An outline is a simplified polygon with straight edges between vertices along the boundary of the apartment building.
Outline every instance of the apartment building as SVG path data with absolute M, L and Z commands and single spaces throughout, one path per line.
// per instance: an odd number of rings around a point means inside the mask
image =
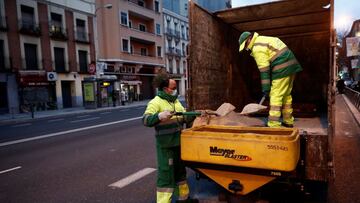
M 98 58 L 98 63 L 106 63 L 105 75 L 116 75 L 118 81 L 114 83 L 112 88 L 116 90 L 120 90 L 125 92 L 128 100 L 151 99 L 155 94 L 155 90 L 152 84 L 152 81 L 155 75 L 160 69 L 165 67 L 164 62 L 164 42 L 163 37 L 162 0 L 97 0 L 97 5 L 112 4 L 112 10 L 106 10 L 102 9 L 97 12 L 97 28 L 99 47 Z
M 170 73 L 177 83 L 178 89 L 179 94 L 183 96 L 185 95 L 187 87 L 187 64 L 187 49 L 189 41 L 189 31 L 188 18 L 185 17 L 164 8 L 163 10 L 164 22 L 165 47 L 166 61 L 166 69 L 168 73 Z
M 82 87 L 82 82 L 83 78 L 89 75 L 88 67 L 91 62 L 95 62 L 95 55 L 93 19 L 95 8 L 95 0 L 76 0 L 68 1 L 44 0 L 40 1 L 30 0 L 0 0 L 2 18 L 1 23 L 7 29 L 1 29 L 0 40 L 0 57 L 3 64 L 0 69 L 1 97 L 8 102 L 1 102 L 1 108 L 6 112 L 10 112 L 27 111 L 30 104 L 34 105 L 36 111 L 59 108 L 63 108 L 79 106 L 83 106 Z

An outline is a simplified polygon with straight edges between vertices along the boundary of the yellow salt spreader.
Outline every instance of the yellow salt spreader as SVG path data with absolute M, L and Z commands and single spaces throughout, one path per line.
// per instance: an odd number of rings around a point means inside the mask
M 182 131 L 181 138 L 181 157 L 185 162 L 187 166 L 204 175 L 216 182 L 230 192 L 236 194 L 245 195 L 273 180 L 278 177 L 283 177 L 294 172 L 300 157 L 300 139 L 299 130 L 294 128 L 278 128 L 256 127 L 225 126 L 213 125 L 205 125 L 191 128 Z

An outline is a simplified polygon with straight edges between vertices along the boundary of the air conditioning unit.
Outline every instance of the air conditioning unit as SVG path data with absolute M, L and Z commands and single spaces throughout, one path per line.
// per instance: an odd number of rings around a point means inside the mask
M 57 81 L 57 73 L 55 72 L 47 72 L 47 80 L 50 81 Z

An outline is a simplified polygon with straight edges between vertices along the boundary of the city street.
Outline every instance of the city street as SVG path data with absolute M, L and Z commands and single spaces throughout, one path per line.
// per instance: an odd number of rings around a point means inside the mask
M 1 135 L 0 150 L 0 202 L 145 202 L 155 202 L 156 178 L 156 164 L 154 130 L 143 126 L 140 119 L 145 107 L 138 107 L 97 112 L 86 114 L 71 115 L 0 126 Z M 189 178 L 190 186 L 196 195 L 208 199 L 216 199 L 218 186 L 205 180 L 195 181 L 193 172 L 189 169 Z M 202 190 L 200 185 L 206 185 L 207 190 Z

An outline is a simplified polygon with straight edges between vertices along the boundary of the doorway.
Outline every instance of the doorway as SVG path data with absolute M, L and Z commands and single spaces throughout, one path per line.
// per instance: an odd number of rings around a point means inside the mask
M 63 100 L 63 108 L 70 108 L 72 107 L 72 103 L 71 88 L 71 82 L 69 81 L 61 81 L 62 98 Z

